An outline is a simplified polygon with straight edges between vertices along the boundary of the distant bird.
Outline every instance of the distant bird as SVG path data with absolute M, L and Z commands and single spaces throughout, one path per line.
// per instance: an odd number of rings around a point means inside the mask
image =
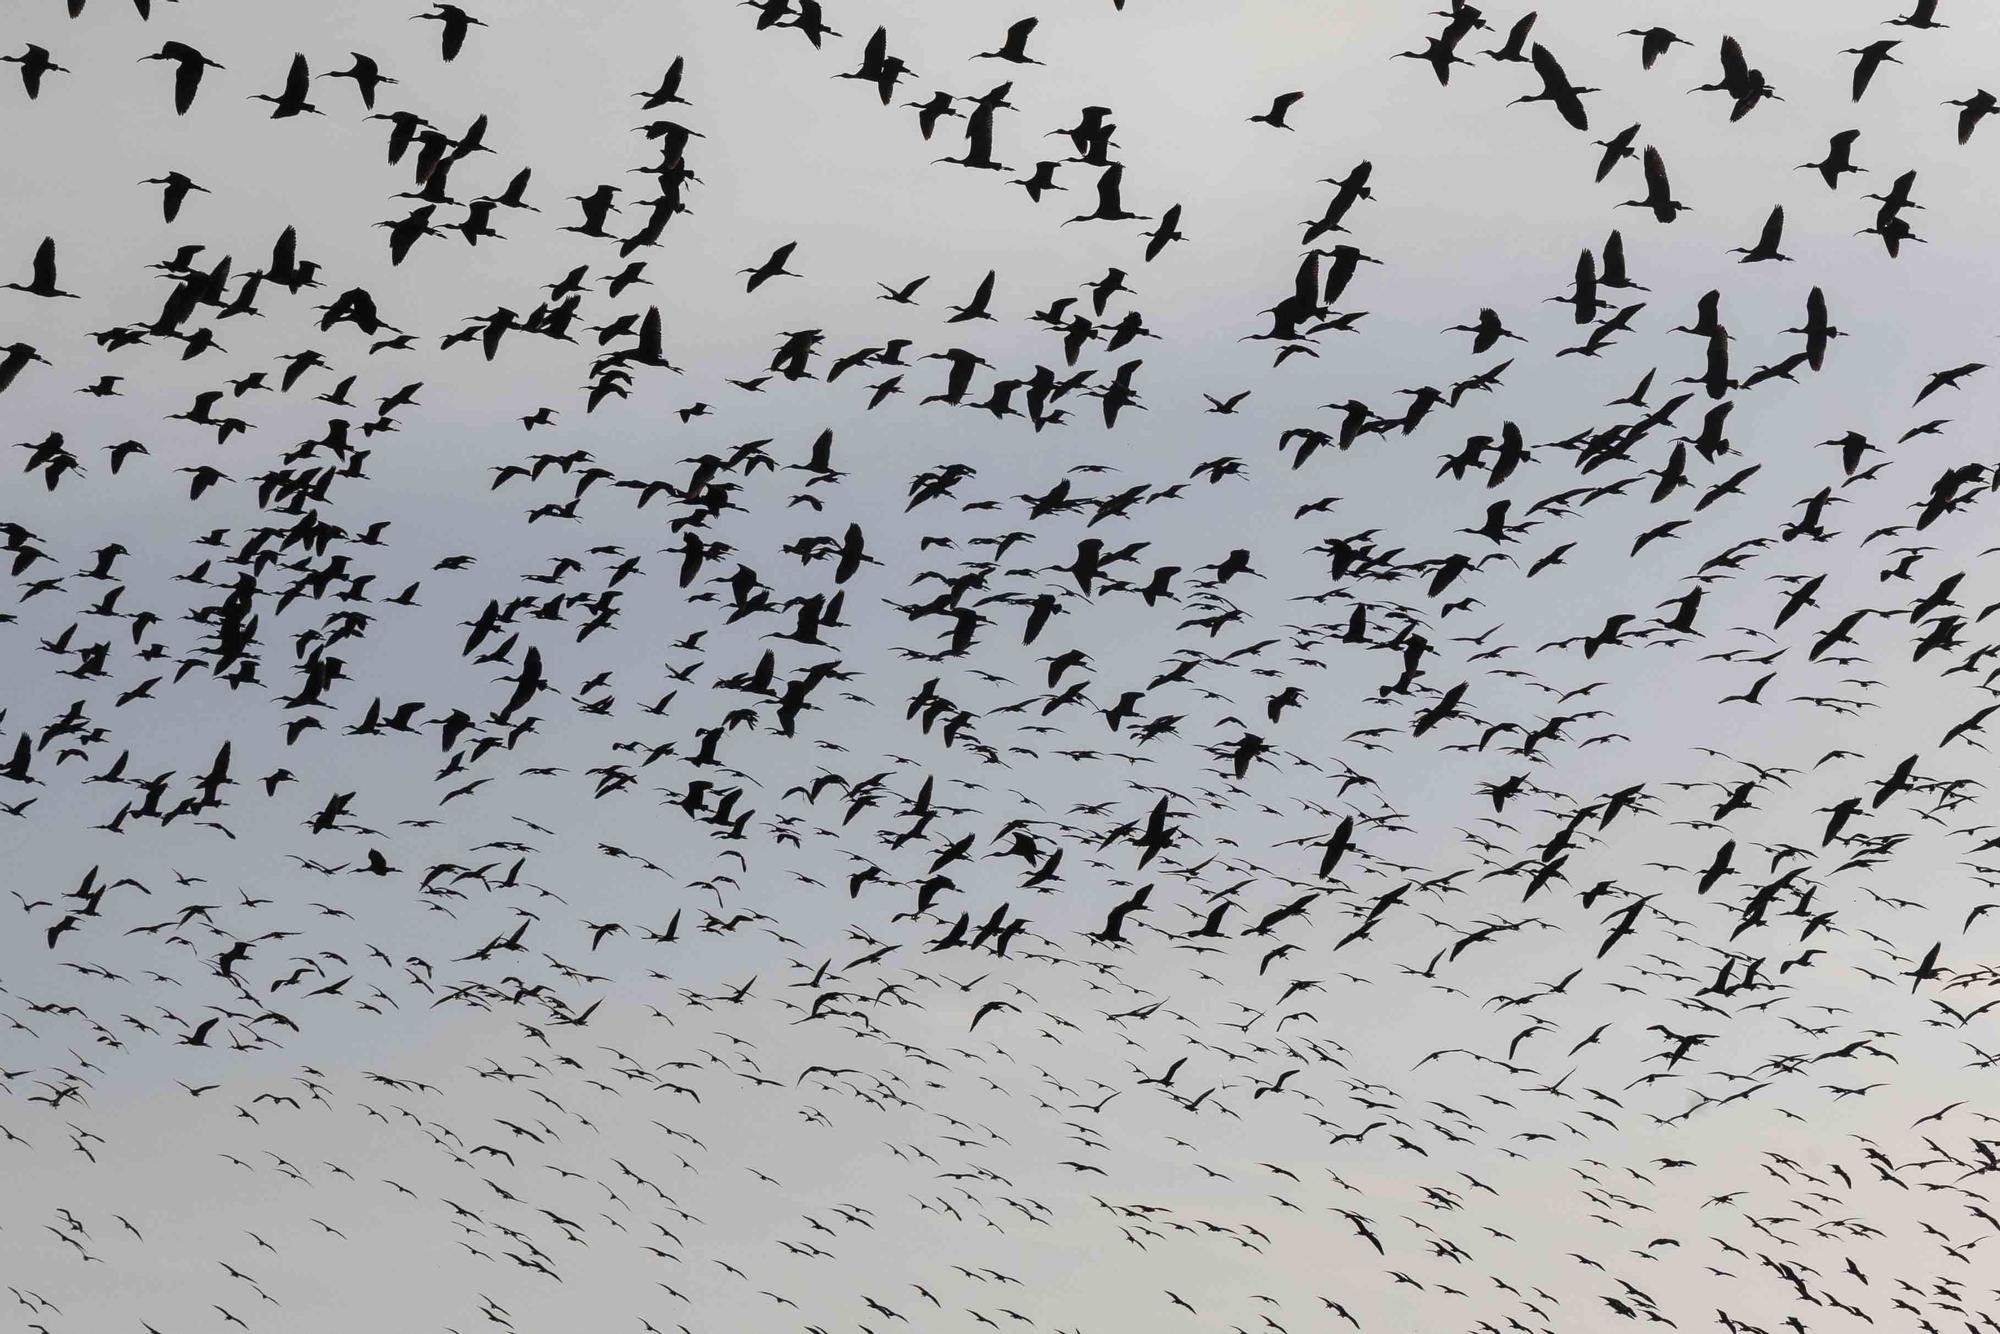
M 1819 162 L 1801 164 L 1797 169 L 1809 169 L 1818 171 L 1829 189 L 1837 189 L 1841 178 L 1844 174 L 1863 173 L 1866 169 L 1853 165 L 1851 158 L 1853 145 L 1862 133 L 1857 129 L 1848 129 L 1831 136 L 1826 156 Z
M 1061 164 L 1051 161 L 1041 161 L 1036 164 L 1034 173 L 1031 177 L 1019 178 L 1011 182 L 1024 188 L 1033 202 L 1039 203 L 1044 192 L 1065 190 L 1065 187 L 1055 183 L 1054 174 Z
M 39 97 L 45 75 L 52 72 L 61 73 L 72 72 L 65 67 L 55 63 L 47 49 L 34 43 L 27 43 L 23 52 L 17 55 L 0 56 L 0 61 L 17 64 L 23 88 L 31 101 Z
M 303 113 L 322 114 L 319 109 L 306 100 L 310 90 L 310 73 L 304 54 L 295 54 L 289 68 L 285 86 L 278 95 L 262 94 L 250 95 L 250 100 L 265 101 L 273 106 L 272 119 L 290 118 Z
M 225 68 L 185 43 L 169 40 L 156 53 L 140 58 L 141 62 L 163 60 L 175 64 L 174 103 L 176 115 L 185 115 L 192 105 L 206 69 Z
M 976 289 L 974 295 L 965 305 L 949 307 L 954 313 L 946 323 L 957 323 L 972 320 L 990 320 L 994 318 L 988 311 L 996 280 L 996 271 L 990 269 Z
M 8 345 L 0 346 L 0 393 L 4 393 L 26 366 L 33 363 L 50 364 L 34 347 L 23 342 L 17 341 Z
M 1816 286 L 1808 293 L 1806 321 L 1804 325 L 1788 329 L 1783 332 L 1804 336 L 1807 341 L 1808 364 L 1816 371 L 1821 369 L 1826 349 L 1831 342 L 1842 335 L 1842 331 L 1832 325 L 1828 317 L 1826 300 L 1821 288 Z
M 684 75 L 684 59 L 677 55 L 667 69 L 657 88 L 649 92 L 641 92 L 633 95 L 646 99 L 641 108 L 642 111 L 650 111 L 664 105 L 674 104 L 687 105 L 686 100 L 678 94 Z
M 441 55 L 444 62 L 449 63 L 460 54 L 471 27 L 488 25 L 458 6 L 440 1 L 430 11 L 411 17 L 417 20 L 426 20 L 440 23 Z
M 1920 29 L 1934 29 L 1949 26 L 1937 22 L 1935 17 L 1939 0 L 1915 0 L 1915 4 L 1910 14 L 1885 21 L 1889 24 Z
M 1767 217 L 1755 246 L 1732 248 L 1729 253 L 1741 255 L 1740 263 L 1749 263 L 1771 261 L 1789 261 L 1791 257 L 1780 253 L 1785 218 L 1783 206 L 1775 206 Z
M 1498 313 L 1490 308 L 1481 308 L 1478 313 L 1476 323 L 1469 325 L 1462 324 L 1448 327 L 1444 332 L 1460 332 L 1473 334 L 1472 352 L 1476 355 L 1485 353 L 1503 339 L 1526 340 L 1505 328 Z
M 788 242 L 777 248 L 768 259 L 758 266 L 739 270 L 739 274 L 749 274 L 745 292 L 753 292 L 770 279 L 781 276 L 801 276 L 784 268 L 798 243 Z
M 1985 369 L 1985 363 L 1974 362 L 1934 373 L 1914 400 L 1914 404 L 1920 404 L 1934 393 L 1943 388 L 1958 388 L 1961 381 L 1981 370 Z
M 1739 121 L 1766 98 L 1777 100 L 1777 96 L 1761 71 L 1750 67 L 1739 43 L 1734 37 L 1726 36 L 1721 39 L 1719 54 L 1723 72 L 1716 82 L 1699 86 L 1691 91 L 1723 92 L 1732 99 L 1731 122 Z
M 1982 119 L 2000 110 L 2000 98 L 1981 88 L 1967 98 L 1946 101 L 1942 105 L 1960 107 L 1957 129 L 1957 138 L 1960 145 L 1966 144 Z
M 374 59 L 359 52 L 350 52 L 351 64 L 347 69 L 323 73 L 320 78 L 343 78 L 352 80 L 356 86 L 365 108 L 373 111 L 377 90 L 384 85 L 395 85 L 398 81 L 381 73 L 378 64 Z
M 1537 12 L 1531 11 L 1519 19 L 1510 27 L 1506 38 L 1501 46 L 1486 52 L 1489 59 L 1510 63 L 1529 63 L 1529 57 L 1526 53 L 1528 39 L 1537 21 Z
M 1649 70 L 1653 68 L 1658 59 L 1676 45 L 1692 45 L 1668 29 L 1656 26 L 1651 28 L 1626 30 L 1622 35 L 1641 38 L 1641 50 L 1642 68 Z
M 1644 150 L 1642 159 L 1647 193 L 1643 199 L 1623 201 L 1619 207 L 1635 207 L 1648 209 L 1660 223 L 1671 223 L 1688 207 L 1674 199 L 1663 161 L 1655 147 L 1648 145 Z
M 1026 55 L 1026 46 L 1039 21 L 1035 16 L 1017 21 L 1008 28 L 1004 43 L 996 50 L 978 53 L 972 58 L 983 59 L 998 59 L 1018 64 L 1042 64 Z
M 1275 97 L 1268 111 L 1247 117 L 1250 122 L 1263 124 L 1280 129 L 1294 129 L 1286 121 L 1287 112 L 1305 96 L 1303 92 L 1295 91 L 1282 94 Z
M 170 223 L 176 219 L 188 194 L 192 192 L 209 193 L 207 189 L 178 171 L 170 171 L 163 176 L 144 180 L 140 184 L 163 186 L 162 207 L 163 221 Z
M 1160 217 L 1154 230 L 1148 234 L 1148 243 L 1143 252 L 1143 261 L 1150 262 L 1160 256 L 1169 244 L 1189 239 L 1178 229 L 1183 205 L 1176 203 L 1165 210 Z
M 1092 213 L 1071 218 L 1064 224 L 1087 221 L 1150 220 L 1149 216 L 1128 212 L 1122 205 L 1121 190 L 1124 167 L 1120 164 L 1113 164 L 1104 170 L 1096 185 L 1097 205 Z
M 1588 116 L 1581 99 L 1583 94 L 1601 90 L 1574 86 L 1558 61 L 1542 44 L 1538 43 L 1532 48 L 1531 63 L 1544 84 L 1540 92 L 1514 99 L 1514 104 L 1543 101 L 1548 102 L 1574 130 L 1588 131 Z
M 1638 155 L 1632 146 L 1641 128 L 1641 124 L 1635 123 L 1607 140 L 1593 142 L 1604 150 L 1596 169 L 1595 180 L 1601 183 L 1619 163 Z
M 1851 99 L 1857 103 L 1861 99 L 1877 72 L 1884 63 L 1902 63 L 1891 53 L 1901 42 L 1895 39 L 1883 39 L 1871 43 L 1864 47 L 1846 49 L 1842 53 L 1858 56 L 1851 83 Z
M 12 290 L 43 298 L 76 298 L 77 294 L 60 289 L 57 285 L 55 246 L 54 237 L 45 237 L 37 248 L 33 258 L 30 281 L 26 284 L 18 283 L 0 284 L 0 290 Z

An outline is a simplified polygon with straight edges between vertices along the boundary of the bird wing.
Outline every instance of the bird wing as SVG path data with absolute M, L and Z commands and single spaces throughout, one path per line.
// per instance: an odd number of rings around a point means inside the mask
M 1724 36 L 1720 44 L 1720 59 L 1723 69 L 1724 83 L 1731 86 L 1747 81 L 1749 77 L 1749 68 L 1739 43 L 1734 37 Z
M 1097 182 L 1098 212 L 1102 214 L 1114 214 L 1122 211 L 1120 196 L 1122 181 L 1123 165 L 1115 163 L 1105 169 Z
M 1643 170 L 1650 198 L 1662 201 L 1670 197 L 1670 188 L 1663 161 L 1657 149 L 1649 144 L 1643 152 Z
M 199 60 L 183 60 L 178 63 L 175 76 L 175 106 L 177 114 L 184 114 L 190 108 L 202 77 L 203 67 Z
M 1762 229 L 1757 248 L 1762 251 L 1775 252 L 1781 242 L 1784 223 L 1784 210 L 1782 205 L 1773 208 Z

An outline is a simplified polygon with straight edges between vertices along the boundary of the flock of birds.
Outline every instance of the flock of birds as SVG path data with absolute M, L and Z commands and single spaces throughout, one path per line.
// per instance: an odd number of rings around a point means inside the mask
M 107 69 L 166 126 L 314 117 L 391 198 L 376 235 L 337 238 L 303 215 L 251 252 L 211 239 L 269 186 L 171 169 L 115 188 L 165 257 L 114 274 L 87 228 L 39 236 L 62 184 L 17 199 L 0 258 L 0 413 L 15 462 L 0 493 L 0 835 L 12 850 L 0 983 L 0 1327 L 42 1333 L 343 1329 L 359 1315 L 450 1331 L 1326 1330 L 2000 1331 L 2000 968 L 1980 961 L 2000 921 L 1999 825 L 1983 821 L 2000 678 L 1990 519 L 2000 471 L 1972 422 L 1980 352 L 1889 383 L 1868 368 L 1897 337 L 1843 289 L 1947 258 L 1919 249 L 1947 193 L 1847 123 L 1888 100 L 1979 175 L 1992 93 L 1921 86 L 1934 51 L 1992 25 L 1970 2 L 1867 15 L 1847 49 L 1800 25 L 1837 91 L 1778 88 L 1727 33 L 1491 11 L 1392 4 L 1415 47 L 1343 50 L 1605 188 L 1533 308 L 1471 294 L 1451 328 L 1398 326 L 1399 236 L 1370 215 L 1422 183 L 1421 141 L 1296 166 L 1316 216 L 1264 228 L 1268 288 L 1231 294 L 1229 329 L 1175 360 L 1185 324 L 1139 302 L 1201 266 L 1211 200 L 1165 198 L 1103 104 L 1047 126 L 1024 108 L 1072 96 L 1081 58 L 1034 18 L 1006 16 L 935 85 L 899 58 L 891 29 L 807 0 L 716 6 L 770 61 L 742 69 L 652 53 L 616 180 L 578 178 L 588 160 L 518 161 L 505 108 L 445 107 L 418 93 L 502 46 L 507 18 L 438 2 L 393 46 L 217 61 L 175 29 L 212 0 L 66 0 L 76 37 L 9 52 L 8 116 L 87 166 L 95 130 L 70 88 Z M 934 253 L 822 307 L 785 295 L 836 282 L 801 210 L 797 240 L 704 256 L 769 354 L 723 364 L 664 271 L 731 159 L 704 93 L 808 69 L 875 108 L 909 210 L 952 167 L 1031 218 L 1042 274 Z M 1643 80 L 1720 99 L 1702 133 L 1779 118 L 1825 154 L 1753 201 L 1677 197 L 1674 145 L 1617 110 Z M 1225 155 L 1305 136 L 1331 85 L 1203 112 Z M 526 386 L 553 364 L 576 388 L 445 446 L 453 376 Z M 1728 286 L 1685 290 L 1658 255 L 1702 215 L 1748 218 Z M 465 274 L 494 308 L 445 315 L 412 296 L 413 272 Z M 1371 338 L 1395 339 L 1404 386 L 1347 370 Z M 1835 402 L 1824 439 L 1776 425 L 1817 400 Z M 1117 264 L 1075 273 L 1076 244 L 1112 246 Z M 1092 22 L 1171 22 L 1117 0 Z

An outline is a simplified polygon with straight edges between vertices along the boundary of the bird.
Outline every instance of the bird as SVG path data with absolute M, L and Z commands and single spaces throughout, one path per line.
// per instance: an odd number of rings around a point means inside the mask
M 1859 102 L 1882 65 L 1886 63 L 1902 63 L 1892 52 L 1901 42 L 1896 39 L 1881 39 L 1862 47 L 1845 49 L 1843 53 L 1858 57 L 1851 81 L 1851 100 Z
M 1946 100 L 1942 105 L 1959 107 L 1960 111 L 1957 126 L 1957 140 L 1960 145 L 1968 143 L 1980 122 L 1986 117 L 2000 110 L 2000 99 L 1982 88 L 1966 98 Z
M 1776 99 L 1776 94 L 1761 71 L 1750 66 L 1739 43 L 1734 37 L 1724 36 L 1720 41 L 1719 57 L 1723 72 L 1716 82 L 1699 86 L 1692 91 L 1721 92 L 1732 99 L 1731 122 L 1739 121 L 1765 99 Z
M 487 26 L 485 22 L 456 5 L 439 1 L 430 10 L 411 17 L 418 20 L 434 21 L 440 24 L 440 48 L 442 60 L 448 64 L 460 55 L 471 28 Z
M 1647 208 L 1660 223 L 1672 223 L 1688 206 L 1674 199 L 1663 161 L 1655 147 L 1647 144 L 1642 157 L 1647 193 L 1643 199 L 1623 201 L 1621 207 Z
M 176 220 L 189 193 L 210 193 L 206 187 L 200 185 L 179 171 L 170 171 L 161 176 L 144 180 L 140 184 L 163 186 L 162 203 L 162 220 L 169 223 Z
M 399 81 L 382 73 L 378 64 L 373 58 L 359 52 L 350 52 L 350 66 L 346 69 L 321 73 L 320 78 L 342 78 L 352 80 L 365 108 L 372 112 L 376 104 L 376 94 L 383 85 L 396 85 Z
M 1947 26 L 1936 21 L 1937 0 L 1915 0 L 1910 14 L 1887 20 L 1889 24 L 1920 29 L 1933 29 Z
M 976 289 L 971 299 L 963 306 L 949 307 L 954 312 L 947 323 L 956 323 L 972 320 L 990 320 L 994 318 L 988 311 L 997 275 L 996 271 L 989 270 Z
M 1934 393 L 1943 388 L 1958 389 L 1962 381 L 1985 368 L 1985 364 L 1974 362 L 1936 372 L 1930 376 L 1914 400 L 1914 404 L 1920 404 Z
M 796 277 L 800 275 L 791 272 L 784 267 L 789 260 L 798 243 L 788 242 L 778 247 L 761 265 L 738 271 L 749 276 L 745 291 L 752 292 L 772 278 L 781 276 Z
M 686 99 L 679 96 L 679 90 L 685 76 L 685 58 L 677 55 L 669 65 L 656 89 L 632 94 L 645 99 L 640 111 L 650 111 L 669 104 L 686 104 Z
M 0 284 L 0 290 L 10 290 L 47 299 L 60 298 L 77 299 L 77 294 L 63 290 L 57 286 L 57 277 L 55 243 L 53 236 L 42 239 L 33 256 L 30 279 L 27 283 L 12 283 Z
M 175 66 L 174 89 L 174 107 L 177 115 L 185 115 L 192 106 L 206 70 L 225 68 L 193 47 L 176 40 L 168 40 L 154 54 L 140 57 L 141 61 L 171 61 Z
M 1549 102 L 1574 130 L 1588 131 L 1588 116 L 1581 99 L 1582 94 L 1601 90 L 1574 86 L 1561 66 L 1545 46 L 1537 42 L 1531 49 L 1531 63 L 1543 86 L 1540 92 L 1514 99 L 1515 104 L 1540 101 Z
M 1655 26 L 1650 28 L 1625 30 L 1621 35 L 1641 38 L 1642 69 L 1651 70 L 1662 56 L 1668 53 L 1675 45 L 1691 45 L 1667 28 Z
M 1061 164 L 1051 161 L 1037 162 L 1034 173 L 1030 177 L 1019 178 L 1010 183 L 1022 185 L 1032 201 L 1039 203 L 1043 193 L 1054 190 L 1058 191 L 1066 189 L 1054 181 L 1054 174 Z
M 1733 248 L 1730 253 L 1742 255 L 1738 263 L 1749 263 L 1773 261 L 1789 261 L 1791 257 L 1780 253 L 1779 249 L 1782 239 L 1785 219 L 1782 205 L 1774 207 L 1767 217 L 1755 246 Z
M 306 100 L 310 87 L 310 71 L 303 54 L 295 54 L 289 68 L 284 88 L 279 95 L 259 94 L 251 95 L 251 99 L 265 101 L 273 106 L 271 119 L 282 119 L 304 114 L 324 114 Z
M 1077 222 L 1105 221 L 1149 220 L 1148 215 L 1135 214 L 1124 209 L 1122 202 L 1122 190 L 1123 164 L 1113 163 L 1100 174 L 1096 187 L 1097 203 L 1093 213 L 1069 218 L 1064 225 Z
M 0 60 L 19 66 L 19 76 L 24 90 L 31 101 L 39 98 L 45 77 L 48 73 L 72 73 L 69 69 L 55 62 L 49 50 L 29 41 L 20 54 L 0 56 Z
M 1820 162 L 1801 164 L 1798 169 L 1809 169 L 1818 171 L 1829 189 L 1837 189 L 1841 178 L 1846 174 L 1864 172 L 1865 168 L 1854 166 L 1851 159 L 1853 146 L 1862 131 L 1850 129 L 1837 133 L 1831 137 L 1826 155 Z
M 26 366 L 37 363 L 50 364 L 34 346 L 18 340 L 10 344 L 0 345 L 0 392 L 5 392 Z
M 1250 122 L 1263 124 L 1274 128 L 1291 130 L 1296 128 L 1286 123 L 1286 117 L 1292 107 L 1304 97 L 1304 92 L 1293 91 L 1275 96 L 1268 111 L 1247 117 Z
M 1632 145 L 1642 127 L 1636 123 L 1607 140 L 1593 142 L 1605 150 L 1599 161 L 1595 177 L 1601 183 L 1619 163 L 1636 155 Z
M 1018 21 L 1008 27 L 1003 44 L 995 50 L 977 53 L 973 58 L 980 59 L 998 59 L 1016 64 L 1042 64 L 1026 54 L 1027 44 L 1040 19 L 1031 16 Z

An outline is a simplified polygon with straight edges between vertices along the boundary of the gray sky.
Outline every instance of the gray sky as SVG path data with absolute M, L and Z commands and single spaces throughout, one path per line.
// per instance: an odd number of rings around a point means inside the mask
M 1486 58 L 1525 10 L 1491 9 L 1447 88 L 1403 58 L 1448 22 L 1419 3 L 1077 3 L 1040 13 L 1025 66 L 983 58 L 1027 8 L 829 5 L 825 46 L 732 4 L 486 5 L 455 62 L 405 7 L 162 3 L 151 20 L 96 0 L 77 19 L 46 3 L 9 26 L 61 63 L 32 102 L 6 69 L 4 277 L 24 284 L 44 234 L 74 302 L 0 290 L 0 339 L 40 351 L 0 398 L 8 445 L 61 434 L 82 475 L 3 474 L 0 518 L 35 535 L 0 632 L 0 762 L 28 734 L 36 786 L 0 782 L 13 930 L 0 935 L 0 1279 L 20 1292 L 0 1328 L 79 1330 L 344 1329 L 885 1330 L 870 1297 L 924 1329 L 1341 1329 L 1331 1298 L 1367 1329 L 1606 1329 L 1605 1313 L 1768 1328 L 1953 1327 L 1993 1308 L 1983 1184 L 1996 1027 L 1987 1000 L 1993 892 L 1980 733 L 1940 738 L 1992 702 L 1984 474 L 1930 527 L 1907 531 L 1946 469 L 1989 462 L 1985 373 L 1911 406 L 1930 375 L 1988 354 L 1994 126 L 1957 145 L 1953 107 L 1988 78 L 1997 25 L 1963 0 L 1913 31 L 1884 3 L 1542 5 L 1533 34 L 1590 93 L 1587 135 L 1536 103 L 1533 69 Z M 379 98 L 457 135 L 486 115 L 485 146 L 450 173 L 461 202 L 533 178 L 476 247 L 447 230 L 392 267 L 383 230 L 415 187 L 345 81 L 314 79 L 315 117 L 265 118 L 295 50 L 321 75 L 366 51 L 396 80 Z M 1151 338 L 1077 359 L 1099 388 L 1131 357 L 1141 404 L 1109 430 L 1081 391 L 1048 429 L 936 402 L 947 347 L 986 358 L 969 398 L 1064 361 L 1060 338 L 1028 317 L 1118 267 Z M 108 352 L 90 334 L 152 323 L 175 280 L 147 267 L 194 242 L 239 285 L 288 225 L 324 285 L 293 295 L 265 283 L 254 316 L 196 315 L 221 349 L 187 359 L 168 336 Z M 1275 364 L 1265 311 L 1291 291 L 1303 226 L 1364 158 L 1374 191 L 1336 236 L 1372 255 L 1335 308 L 1367 315 Z M 616 300 L 614 246 L 561 230 L 600 182 L 624 190 L 615 235 L 638 226 L 652 115 L 694 128 L 688 202 Z M 1841 330 L 1822 371 L 1731 390 L 1728 455 L 1673 454 L 1701 430 L 1704 339 L 1673 332 L 1714 288 L 1738 380 L 1792 353 L 1815 286 Z M 1181 213 L 1185 241 L 1144 262 L 1144 222 L 1087 222 L 1096 170 L 1065 162 L 1039 205 L 1017 185 L 1088 105 L 1112 107 L 1128 210 Z M 313 507 L 342 536 L 253 565 L 259 479 L 340 461 L 305 450 L 339 415 L 368 457 Z M 732 507 L 691 530 L 731 548 L 680 588 L 681 502 L 626 490 L 759 440 L 776 467 L 731 470 Z M 776 603 L 835 592 L 833 563 L 794 552 L 854 523 L 868 552 L 821 647 L 784 641 L 790 610 L 731 618 L 727 576 L 747 566 Z M 1617 227 L 1645 308 L 1599 357 L 1555 297 Z M 634 366 L 629 396 L 584 411 L 599 325 L 653 306 L 678 373 Z M 439 340 L 500 306 L 526 313 L 579 264 L 590 279 L 570 344 L 510 330 L 492 360 Z M 1292 466 L 1287 429 L 1335 430 L 1350 398 L 1385 418 L 1507 360 L 1498 388 Z M 1011 83 L 989 173 L 960 168 L 962 117 L 922 140 L 909 102 Z M 1666 228 L 1619 202 L 1645 193 L 1636 160 L 1594 185 L 1595 141 L 1637 122 L 1690 211 Z M 204 649 L 217 607 L 243 571 L 257 586 L 256 683 L 230 687 Z M 1122 578 L 1181 567 L 1159 605 L 1064 574 L 1083 538 L 1145 546 Z M 168 414 L 309 347 L 326 360 L 289 392 L 224 393 L 236 438 Z M 782 683 L 837 660 L 788 738 L 770 700 L 722 686 L 770 650 Z M 1024 533 L 961 598 L 988 618 L 969 653 L 931 661 L 947 619 L 908 617 Z M 1685 389 L 1696 395 L 1620 459 L 1587 472 L 1558 442 L 1631 424 Z M 313 309 L 358 286 L 415 345 L 376 353 L 353 325 L 321 331 Z M 1500 486 L 1439 462 L 1507 421 L 1535 450 Z M 1733 124 L 1713 82 L 1728 33 L 1780 95 Z M 1864 196 L 1914 169 L 1916 243 L 1889 259 Z M 673 804 L 694 780 L 743 789 L 744 838 L 725 840 Z M 851 72 L 876 25 L 914 73 L 885 108 Z M 929 946 L 1003 908 L 1027 924 L 1005 957 Z M 825 331 L 811 378 L 740 389 L 800 329 Z M 186 117 L 172 115 L 169 38 L 218 60 Z M 1829 192 L 1802 164 L 1850 127 L 1863 174 Z M 905 715 L 930 680 L 968 716 L 955 746 Z M 1043 716 L 1049 657 L 1075 650 L 1087 701 Z M 169 823 L 143 813 L 193 796 L 225 740 L 234 786 Z M 1857 105 L 1844 53 L 1888 35 L 1903 40 Z M 1177 841 L 1142 871 L 1132 837 L 1164 794 Z M 148 178 L 173 168 L 206 186 L 166 225 Z M 415 733 L 354 734 L 373 701 L 418 703 Z M 953 462 L 975 469 L 948 497 L 909 508 L 913 477 Z M 835 358 L 902 338 L 910 365 L 825 374 Z M 495 722 L 531 644 L 552 688 Z M 1737 264 L 1775 204 L 1791 263 Z M 1275 748 L 1238 784 L 1215 756 L 1247 730 Z M 1645 628 L 1702 576 L 1696 637 Z M 1657 23 L 1688 39 L 1647 72 L 1626 29 Z M 321 706 L 288 706 L 314 653 L 341 661 Z M 1382 555 L 1378 577 L 1328 578 L 1332 539 Z M 1475 356 L 1460 332 L 1486 307 L 1520 338 Z M 635 110 L 676 55 L 690 106 Z M 931 911 L 910 912 L 935 860 L 971 836 Z M 1432 595 L 1428 561 L 1507 554 Z M 741 273 L 791 241 L 793 272 L 746 294 Z M 516 619 L 465 654 L 483 607 L 533 597 Z M 1431 646 L 1413 691 L 1394 692 L 1408 626 Z M 374 401 L 421 383 L 388 432 L 361 437 Z M 1025 502 L 1067 478 L 1083 507 L 1031 519 Z M 994 322 L 946 322 L 992 269 Z M 1526 880 L 1573 823 L 1561 874 L 1524 904 Z M 494 486 L 499 469 L 574 450 L 589 460 Z M 1818 535 L 1778 536 L 1822 487 L 1833 494 Z M 1877 447 L 1852 478 L 1826 442 L 1853 430 Z M 1086 938 L 1145 883 L 1118 947 Z M 1320 845 L 1351 815 L 1354 848 L 1322 879 Z M 1863 607 L 1852 648 L 1810 657 L 1818 638 Z M 1476 533 L 1499 498 L 1522 529 L 1500 546 Z M 1253 570 L 1205 593 L 1195 582 L 1240 548 Z M 92 868 L 103 899 L 49 945 Z M 831 428 L 835 485 L 796 470 Z M 1415 736 L 1417 718 L 1462 681 L 1460 713 Z M 1587 658 L 1578 643 L 1618 613 L 1629 637 Z M 1046 591 L 1062 611 L 1026 645 L 1027 603 Z M 1289 132 L 1245 121 L 1296 88 Z M 1763 921 L 1737 933 L 1755 893 L 1790 870 Z M 1054 873 L 1005 855 L 1019 820 Z M 1261 936 L 1240 933 L 1305 894 L 1312 908 Z M 1598 957 L 1614 916 L 1643 896 L 1634 931 Z M 1143 484 L 1145 499 L 1097 522 L 1094 502 Z M 710 767 L 699 734 L 744 708 Z M 1789 590 L 1817 577 L 1812 603 L 1774 627 Z M 356 794 L 333 830 L 309 824 L 336 793 Z M 1204 655 L 1186 681 L 1149 685 L 1187 651 Z M 1733 867 L 1704 893 L 1696 882 L 1730 841 Z M 914 307 L 876 297 L 924 274 Z M 1910 754 L 1911 787 L 1871 800 Z M 1611 405 L 1654 370 L 1644 409 Z M 1231 898 L 1220 936 L 1186 935 Z M 1118 732 L 1100 712 L 1143 691 Z M 114 476 L 106 446 L 144 442 Z M 323 570 L 325 596 L 281 596 Z

